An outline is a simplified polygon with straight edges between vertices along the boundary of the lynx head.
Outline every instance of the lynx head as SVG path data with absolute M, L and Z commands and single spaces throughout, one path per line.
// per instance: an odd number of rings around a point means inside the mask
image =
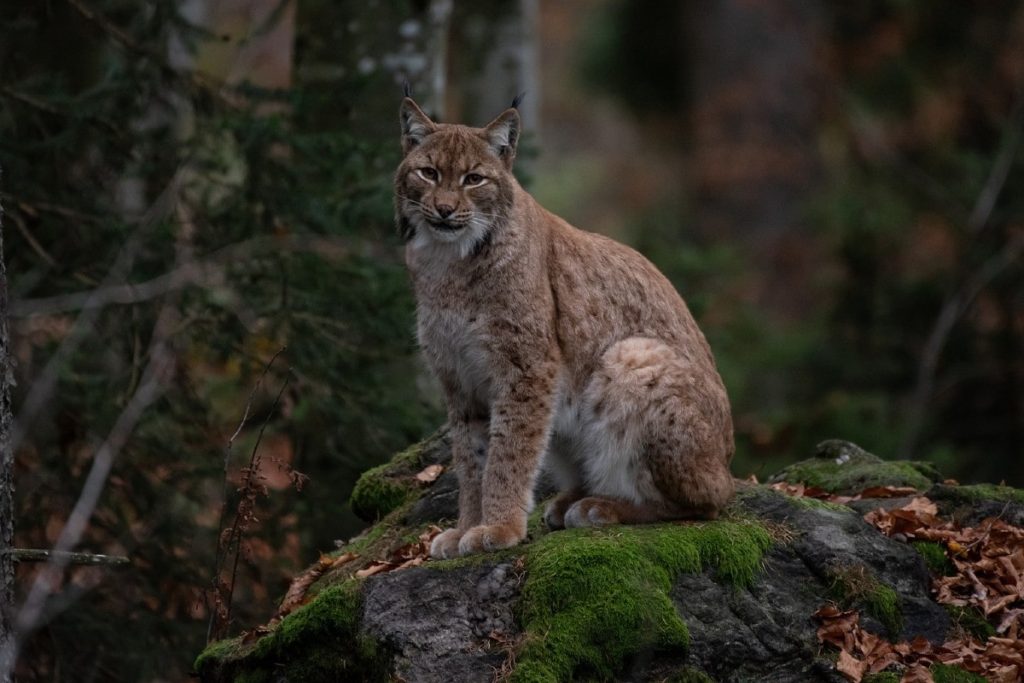
M 520 118 L 516 108 L 519 98 L 505 111 L 484 128 L 473 128 L 461 125 L 434 123 L 410 97 L 405 97 L 400 108 L 401 140 L 404 156 L 395 176 L 395 201 L 398 226 L 403 238 L 416 244 L 451 244 L 464 258 L 502 225 L 512 205 L 516 183 L 512 171 L 520 128 Z

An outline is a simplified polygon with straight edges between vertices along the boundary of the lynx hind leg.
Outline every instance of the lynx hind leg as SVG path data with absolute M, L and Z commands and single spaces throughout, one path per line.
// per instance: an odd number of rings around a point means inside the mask
M 668 389 L 651 408 L 647 446 L 644 451 L 645 464 L 652 473 L 655 484 L 667 500 L 675 504 L 680 517 L 714 519 L 733 497 L 735 485 L 729 466 L 734 450 L 732 423 L 727 397 L 719 379 L 713 370 L 694 367 L 682 360 L 671 365 L 661 383 Z
M 688 517 L 713 518 L 731 497 L 733 482 L 727 466 L 732 453 L 732 435 L 727 398 L 713 370 L 694 367 L 668 346 L 654 339 L 631 338 L 613 345 L 606 353 L 586 393 L 590 415 L 586 429 L 589 449 L 587 489 L 593 494 L 574 503 L 565 514 L 565 526 L 600 526 L 619 523 L 635 524 Z

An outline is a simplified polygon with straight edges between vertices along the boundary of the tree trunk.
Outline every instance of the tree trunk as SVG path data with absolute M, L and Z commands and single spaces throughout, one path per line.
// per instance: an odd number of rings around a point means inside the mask
M 536 130 L 536 118 L 539 101 L 535 33 L 538 10 L 536 0 L 482 0 L 478 2 L 456 2 L 449 32 L 448 73 L 444 112 L 445 120 L 476 126 L 484 125 L 507 108 L 517 93 L 529 91 L 520 109 L 525 130 Z
M 823 3 L 788 0 L 773 3 L 733 0 L 686 3 L 684 15 L 683 57 L 690 66 L 685 76 L 691 85 L 693 150 L 690 172 L 694 189 L 699 234 L 743 244 L 765 278 L 754 291 L 762 292 L 760 303 L 776 314 L 800 315 L 809 303 L 800 298 L 814 295 L 806 280 L 815 267 L 814 241 L 807 238 L 811 229 L 803 215 L 816 187 L 820 167 L 816 137 L 824 105 L 827 76 L 821 54 L 828 22 Z
M 3 207 L 0 205 L 0 683 L 10 683 L 13 679 L 11 673 L 14 664 L 11 660 L 13 647 L 14 556 L 10 551 L 13 547 L 14 520 L 13 515 L 14 465 L 10 437 L 12 424 L 11 391 L 13 376 L 7 321 L 7 308 L 8 290 L 3 248 Z

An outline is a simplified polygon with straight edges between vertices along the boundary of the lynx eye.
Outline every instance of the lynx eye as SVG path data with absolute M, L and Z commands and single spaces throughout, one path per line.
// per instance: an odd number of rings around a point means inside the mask
M 425 179 L 432 182 L 437 182 L 439 175 L 436 169 L 429 167 L 425 167 L 418 170 L 419 175 Z
M 479 185 L 483 183 L 485 179 L 484 177 L 476 173 L 468 173 L 463 178 L 463 184 L 467 186 L 474 186 Z

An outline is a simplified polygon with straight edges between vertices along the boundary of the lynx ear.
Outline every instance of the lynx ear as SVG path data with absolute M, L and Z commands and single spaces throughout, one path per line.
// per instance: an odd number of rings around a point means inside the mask
M 509 108 L 500 115 L 484 128 L 483 135 L 493 150 L 504 162 L 507 168 L 511 169 L 515 158 L 521 123 L 518 111 L 514 108 Z
M 404 97 L 400 109 L 401 141 L 404 154 L 408 154 L 414 147 L 420 144 L 425 137 L 436 131 L 436 125 L 418 106 L 410 97 Z

